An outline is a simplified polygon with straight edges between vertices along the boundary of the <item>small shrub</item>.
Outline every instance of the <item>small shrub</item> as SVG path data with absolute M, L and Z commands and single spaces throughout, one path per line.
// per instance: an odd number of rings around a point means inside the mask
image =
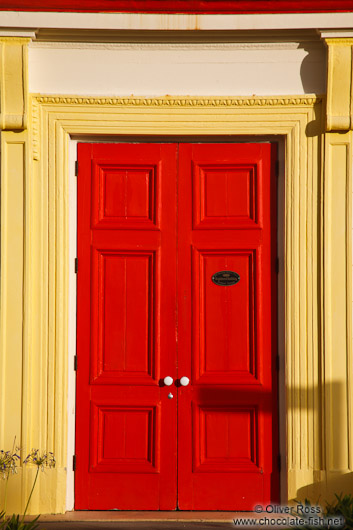
M 19 515 L 17 515 L 13 514 L 11 518 L 4 520 L 2 524 L 0 524 L 0 529 L 9 530 L 34 530 L 40 526 L 36 523 L 40 516 L 39 515 L 33 520 L 29 522 L 24 522 L 22 517 L 21 521 Z
M 343 492 L 339 495 L 335 494 L 336 500 L 331 503 L 326 502 L 325 508 L 316 516 L 322 519 L 339 518 L 343 517 L 344 521 L 343 525 L 337 526 L 327 523 L 326 525 L 322 524 L 312 524 L 314 525 L 309 524 L 309 516 L 305 518 L 308 519 L 308 523 L 301 527 L 306 530 L 312 530 L 316 529 L 329 530 L 335 529 L 346 530 L 353 530 L 353 498 L 352 494 L 347 494 L 343 496 Z M 307 499 L 305 499 L 304 504 L 310 507 L 312 503 Z M 301 518 L 304 518 L 304 515 L 300 515 Z M 318 501 L 316 505 L 320 505 Z M 298 512 L 296 514 L 298 517 Z
M 336 500 L 331 504 L 326 502 L 326 507 L 325 512 L 327 516 L 343 516 L 345 520 L 345 525 L 342 527 L 344 530 L 353 529 L 353 497 L 350 493 L 343 496 L 343 492 L 339 495 L 335 494 Z

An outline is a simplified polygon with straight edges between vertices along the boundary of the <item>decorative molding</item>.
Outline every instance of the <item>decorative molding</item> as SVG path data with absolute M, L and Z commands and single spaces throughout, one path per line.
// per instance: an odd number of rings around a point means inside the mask
M 0 37 L 3 38 L 8 38 L 12 40 L 14 39 L 27 38 L 31 40 L 36 38 L 36 32 L 34 31 L 29 31 L 18 29 L 6 29 L 2 28 L 1 30 L 0 28 Z
M 82 42 L 82 36 L 80 42 L 66 41 L 65 42 L 52 40 L 44 41 L 39 40 L 31 43 L 31 48 L 36 49 L 77 49 L 120 50 L 210 50 L 286 50 L 296 50 L 302 46 L 302 42 L 298 37 L 297 41 L 281 42 L 226 42 L 192 42 L 188 41 L 180 42 L 171 42 L 167 40 L 160 42 L 139 42 L 129 41 L 121 42 L 117 40 L 120 38 L 115 35 L 116 42 L 103 41 L 103 42 L 96 41 Z M 322 41 L 305 41 L 305 47 L 310 47 L 310 49 L 322 49 L 323 45 Z M 113 41 L 114 36 L 110 37 Z
M 25 271 L 26 284 L 25 297 L 28 319 L 24 339 L 31 354 L 28 358 L 28 371 L 25 376 L 24 399 L 29 409 L 23 424 L 30 446 L 36 446 L 38 439 L 47 440 L 55 452 L 62 477 L 66 474 L 67 458 L 68 311 L 69 297 L 68 262 L 69 138 L 112 138 L 155 135 L 189 137 L 226 135 L 236 141 L 237 137 L 276 136 L 285 140 L 285 174 L 279 177 L 285 188 L 284 236 L 285 260 L 284 270 L 285 298 L 284 322 L 285 332 L 286 372 L 285 381 L 286 397 L 281 402 L 286 414 L 288 475 L 283 477 L 290 498 L 296 498 L 307 487 L 306 496 L 316 500 L 318 491 L 324 495 L 326 466 L 324 452 L 324 406 L 323 399 L 324 377 L 321 368 L 325 343 L 321 340 L 323 323 L 322 301 L 323 297 L 322 226 L 321 142 L 323 131 L 322 97 L 310 96 L 197 98 L 189 97 L 142 98 L 106 98 L 40 94 L 31 96 L 31 127 L 34 157 L 41 161 L 32 163 L 31 173 L 34 177 L 25 197 L 29 218 L 25 244 L 31 269 Z M 32 500 L 31 513 L 65 511 L 65 480 L 54 479 L 45 486 L 53 493 Z M 334 327 L 342 314 L 336 313 L 330 326 Z M 49 505 L 49 498 L 56 498 L 55 506 Z M 7 239 L 11 240 L 11 226 Z
M 81 113 L 85 108 L 88 112 L 96 112 L 95 108 L 115 109 L 113 113 L 119 113 L 121 108 L 139 110 L 148 108 L 150 112 L 154 108 L 166 109 L 180 109 L 184 108 L 201 109 L 211 108 L 215 110 L 224 108 L 231 109 L 237 109 L 241 112 L 245 109 L 257 109 L 263 111 L 275 108 L 299 109 L 303 107 L 309 109 L 322 102 L 323 97 L 314 95 L 302 96 L 256 97 L 172 97 L 168 96 L 152 98 L 130 97 L 85 97 L 70 95 L 41 95 L 33 94 L 31 98 L 32 106 L 32 144 L 33 156 L 36 161 L 40 158 L 40 127 L 41 115 L 45 109 L 51 109 L 51 113 L 56 110 L 66 110 L 70 107 L 80 109 Z
M 353 38 L 353 30 L 346 29 L 326 30 L 328 29 L 324 30 L 317 30 L 321 37 L 321 39 L 342 39 L 344 40 L 348 38 Z
M 324 38 L 325 42 L 328 48 L 327 96 L 326 123 L 327 131 L 347 131 L 353 128 L 353 103 L 352 66 L 352 54 L 353 38 L 341 38 Z
M 31 102 L 31 111 L 32 121 L 31 125 L 32 129 L 32 137 L 31 135 L 32 143 L 32 152 L 34 160 L 39 160 L 39 146 L 40 138 L 39 115 L 40 111 L 38 99 L 32 97 Z
M 325 37 L 325 42 L 327 45 L 342 46 L 352 46 L 353 42 L 353 33 L 352 36 L 348 37 Z
M 284 106 L 311 106 L 316 103 L 321 101 L 323 97 L 314 95 L 304 96 L 295 96 L 263 97 L 259 96 L 245 97 L 167 97 L 148 98 L 122 97 L 91 97 L 69 96 L 47 96 L 33 95 L 33 100 L 40 104 L 79 105 L 97 105 L 120 106 L 133 106 L 182 107 L 186 106 L 191 107 L 244 107 L 259 106 L 263 107 Z
M 0 129 L 5 130 L 24 130 L 27 126 L 28 88 L 28 48 L 29 38 L 9 37 L 0 37 L 0 95 L 1 99 L 0 116 Z
M 25 32 L 21 32 L 21 34 L 15 30 L 12 32 L 7 32 L 3 30 L 4 31 L 0 31 L 0 43 L 13 44 L 27 45 L 31 40 L 31 39 L 34 34 L 33 32 L 29 32 L 29 35 Z

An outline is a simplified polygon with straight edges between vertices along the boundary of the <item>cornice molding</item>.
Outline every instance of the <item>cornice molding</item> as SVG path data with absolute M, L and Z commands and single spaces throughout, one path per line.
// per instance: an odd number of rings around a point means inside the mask
M 21 44 L 25 45 L 30 43 L 35 36 L 35 32 L 28 32 L 22 31 L 24 32 L 14 31 L 7 31 L 3 30 L 1 31 L 0 32 L 0 42 L 2 43 L 13 44 Z
M 324 38 L 325 42 L 329 47 L 329 45 L 340 46 L 352 46 L 353 44 L 353 35 L 350 37 L 344 37 L 346 38 L 339 37 L 335 38 L 337 37 Z
M 50 105 L 89 105 L 143 107 L 245 107 L 304 106 L 310 106 L 322 101 L 322 96 L 311 95 L 305 96 L 289 96 L 267 97 L 256 96 L 248 97 L 164 97 L 149 98 L 121 97 L 91 97 L 52 95 L 49 96 L 33 95 L 33 101 L 39 104 Z
M 186 42 L 170 42 L 166 41 L 156 42 L 105 42 L 93 41 L 93 38 L 90 42 L 54 41 L 36 41 L 32 42 L 30 47 L 33 49 L 59 49 L 72 50 L 70 49 L 89 50 L 95 49 L 102 50 L 132 50 L 136 51 L 145 50 L 178 50 L 195 50 L 199 51 L 212 50 L 235 50 L 239 51 L 268 50 L 272 51 L 285 50 L 297 50 L 303 45 L 299 38 L 297 41 L 283 42 Z M 322 50 L 324 45 L 322 41 L 305 40 L 305 46 L 311 49 L 315 49 Z

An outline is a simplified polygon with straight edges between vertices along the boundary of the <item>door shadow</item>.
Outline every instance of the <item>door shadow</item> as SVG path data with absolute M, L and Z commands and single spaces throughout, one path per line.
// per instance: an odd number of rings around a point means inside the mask
M 285 422 L 292 421 L 295 433 L 292 439 L 292 455 L 286 455 L 287 467 L 291 471 L 298 471 L 297 486 L 293 493 L 293 483 L 291 479 L 291 500 L 295 499 L 302 502 L 307 498 L 311 503 L 325 506 L 326 502 L 331 502 L 335 500 L 335 494 L 353 494 L 353 475 L 350 448 L 349 401 L 349 386 L 346 380 L 332 382 L 317 386 L 297 387 L 286 387 L 286 409 L 294 412 L 307 410 L 308 414 L 299 419 L 295 413 L 292 418 L 285 417 Z M 273 409 L 272 396 L 259 388 L 246 386 L 236 388 L 218 386 L 213 387 L 200 385 L 198 392 L 199 405 L 203 406 L 227 403 L 227 406 L 258 405 L 261 398 L 261 410 L 269 412 Z M 304 451 L 302 445 L 306 436 L 309 442 L 309 435 L 311 439 L 311 448 Z M 306 479 L 312 472 L 312 481 L 305 484 Z

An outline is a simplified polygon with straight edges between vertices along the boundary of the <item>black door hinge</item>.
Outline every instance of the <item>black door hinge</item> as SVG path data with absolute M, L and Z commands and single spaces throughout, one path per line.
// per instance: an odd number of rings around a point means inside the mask
M 75 273 L 79 272 L 78 271 L 78 259 L 76 256 L 75 261 Z
M 278 275 L 279 273 L 279 258 L 277 257 L 275 261 L 275 270 Z
M 278 471 L 281 472 L 281 456 L 279 453 L 278 458 Z
M 280 358 L 278 354 L 276 357 L 276 370 L 279 371 L 280 365 Z
M 74 370 L 77 371 L 77 355 L 75 355 L 74 358 Z
M 78 169 L 79 167 L 77 159 L 75 162 L 75 175 L 77 178 L 78 174 Z
M 76 469 L 76 455 L 73 455 L 73 471 L 77 470 Z

